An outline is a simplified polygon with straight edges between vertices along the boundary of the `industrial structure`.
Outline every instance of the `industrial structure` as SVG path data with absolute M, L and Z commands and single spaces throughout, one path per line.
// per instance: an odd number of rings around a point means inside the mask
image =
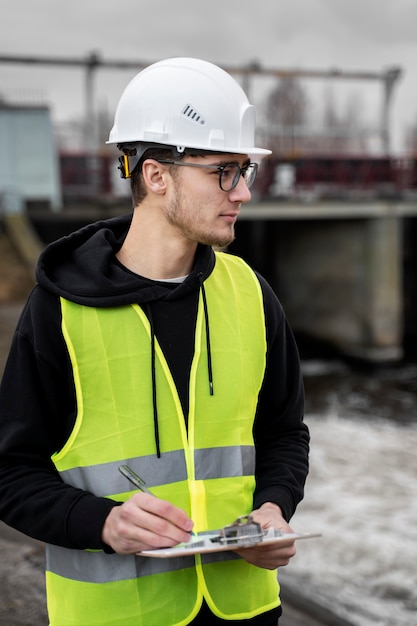
M 237 238 L 230 248 L 245 258 L 268 278 L 283 303 L 295 333 L 328 343 L 345 354 L 373 362 L 399 361 L 410 340 L 417 342 L 417 254 L 414 243 L 417 227 L 417 159 L 397 159 L 390 156 L 390 110 L 394 88 L 402 73 L 397 67 L 381 72 L 316 71 L 267 69 L 253 63 L 246 67 L 224 68 L 231 73 L 241 75 L 248 92 L 253 76 L 329 78 L 379 81 L 382 86 L 383 105 L 379 131 L 383 153 L 379 158 L 362 155 L 281 155 L 265 159 L 254 188 L 252 203 L 243 207 L 237 227 Z M 150 63 L 138 61 L 104 61 L 95 52 L 83 59 L 68 59 L 0 56 L 0 63 L 47 64 L 81 68 L 85 73 L 85 113 L 88 151 L 78 152 L 56 151 L 49 113 L 45 108 L 0 107 L 0 202 L 11 236 L 18 240 L 11 227 L 10 213 L 21 212 L 20 228 L 31 226 L 44 243 L 92 220 L 131 210 L 128 183 L 122 188 L 117 177 L 116 155 L 97 150 L 97 123 L 94 113 L 94 75 L 102 67 L 138 70 Z M 8 140 L 11 127 L 19 129 L 17 145 Z

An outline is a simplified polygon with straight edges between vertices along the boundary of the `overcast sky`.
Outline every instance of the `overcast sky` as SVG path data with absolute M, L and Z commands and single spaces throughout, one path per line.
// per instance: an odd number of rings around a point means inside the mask
M 150 62 L 172 56 L 191 56 L 203 58 L 225 66 L 239 66 L 255 60 L 266 68 L 366 70 L 380 72 L 392 66 L 399 66 L 404 73 L 395 90 L 392 105 L 391 127 L 395 151 L 400 151 L 406 128 L 417 121 L 417 0 L 194 0 L 154 0 L 150 1 L 138 0 L 72 0 L 68 2 L 53 0 L 0 0 L 1 11 L 0 30 L 0 55 L 29 55 L 68 57 L 84 57 L 94 50 L 105 60 L 126 59 Z M 0 63 L 0 94 L 5 98 L 45 101 L 50 103 L 55 121 L 82 116 L 85 106 L 83 72 L 79 69 L 53 69 L 40 66 L 23 66 Z M 361 104 L 364 124 L 375 125 L 379 122 L 382 103 L 382 84 L 356 81 L 324 83 L 310 79 L 304 84 L 313 96 L 312 106 L 325 96 L 325 90 L 331 89 L 334 97 L 356 97 Z M 113 112 L 122 90 L 134 72 L 99 70 L 96 76 L 96 92 L 99 105 Z

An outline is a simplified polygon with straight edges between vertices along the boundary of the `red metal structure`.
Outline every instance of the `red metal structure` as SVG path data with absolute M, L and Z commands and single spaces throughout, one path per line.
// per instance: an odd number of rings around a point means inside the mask
M 315 200 L 335 198 L 347 200 L 389 198 L 405 199 L 409 194 L 417 194 L 417 159 L 403 159 L 384 157 L 355 157 L 312 156 L 291 158 L 268 158 L 263 161 L 253 188 L 254 196 L 263 201 L 279 198 L 287 199 L 305 197 Z M 97 198 L 110 198 L 116 194 L 113 182 L 117 176 L 117 156 L 109 154 L 98 155 L 86 153 L 75 153 L 61 152 L 59 157 L 62 191 L 65 203 Z M 287 185 L 280 184 L 280 172 L 287 169 Z
M 313 157 L 279 158 L 269 158 L 264 161 L 254 186 L 260 200 L 266 200 L 279 197 L 288 198 L 309 194 L 312 199 L 337 198 L 343 199 L 366 198 L 371 199 L 389 197 L 403 198 L 408 194 L 417 193 L 417 159 L 401 159 L 385 157 L 357 157 L 311 156 Z M 285 169 L 287 178 L 284 184 L 280 175 Z

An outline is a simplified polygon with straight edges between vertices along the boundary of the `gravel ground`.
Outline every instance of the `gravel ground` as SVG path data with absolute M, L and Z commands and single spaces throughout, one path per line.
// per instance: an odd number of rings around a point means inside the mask
M 46 611 L 44 576 L 44 545 L 17 532 L 0 522 L 0 624 L 6 626 L 46 626 L 48 622 Z M 4 235 L 0 231 L 0 377 L 3 371 L 13 332 L 23 305 L 33 285 L 33 279 L 20 261 L 14 249 Z
M 48 622 L 46 611 L 44 576 L 44 552 L 43 545 L 30 539 L 0 523 L 0 551 L 1 555 L 0 576 L 0 624 L 10 626 L 47 626 Z

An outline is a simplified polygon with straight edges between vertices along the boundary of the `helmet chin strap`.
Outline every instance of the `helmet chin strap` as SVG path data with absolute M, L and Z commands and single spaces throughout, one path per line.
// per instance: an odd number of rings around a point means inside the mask
M 125 144 L 117 144 L 117 147 L 123 152 L 123 156 L 118 157 L 120 174 L 121 178 L 126 179 L 130 178 L 133 171 L 143 157 L 147 150 L 154 148 L 159 149 L 166 149 L 171 150 L 174 159 L 180 159 L 184 154 L 185 150 L 185 146 L 172 146 L 155 143 L 137 143 Z

